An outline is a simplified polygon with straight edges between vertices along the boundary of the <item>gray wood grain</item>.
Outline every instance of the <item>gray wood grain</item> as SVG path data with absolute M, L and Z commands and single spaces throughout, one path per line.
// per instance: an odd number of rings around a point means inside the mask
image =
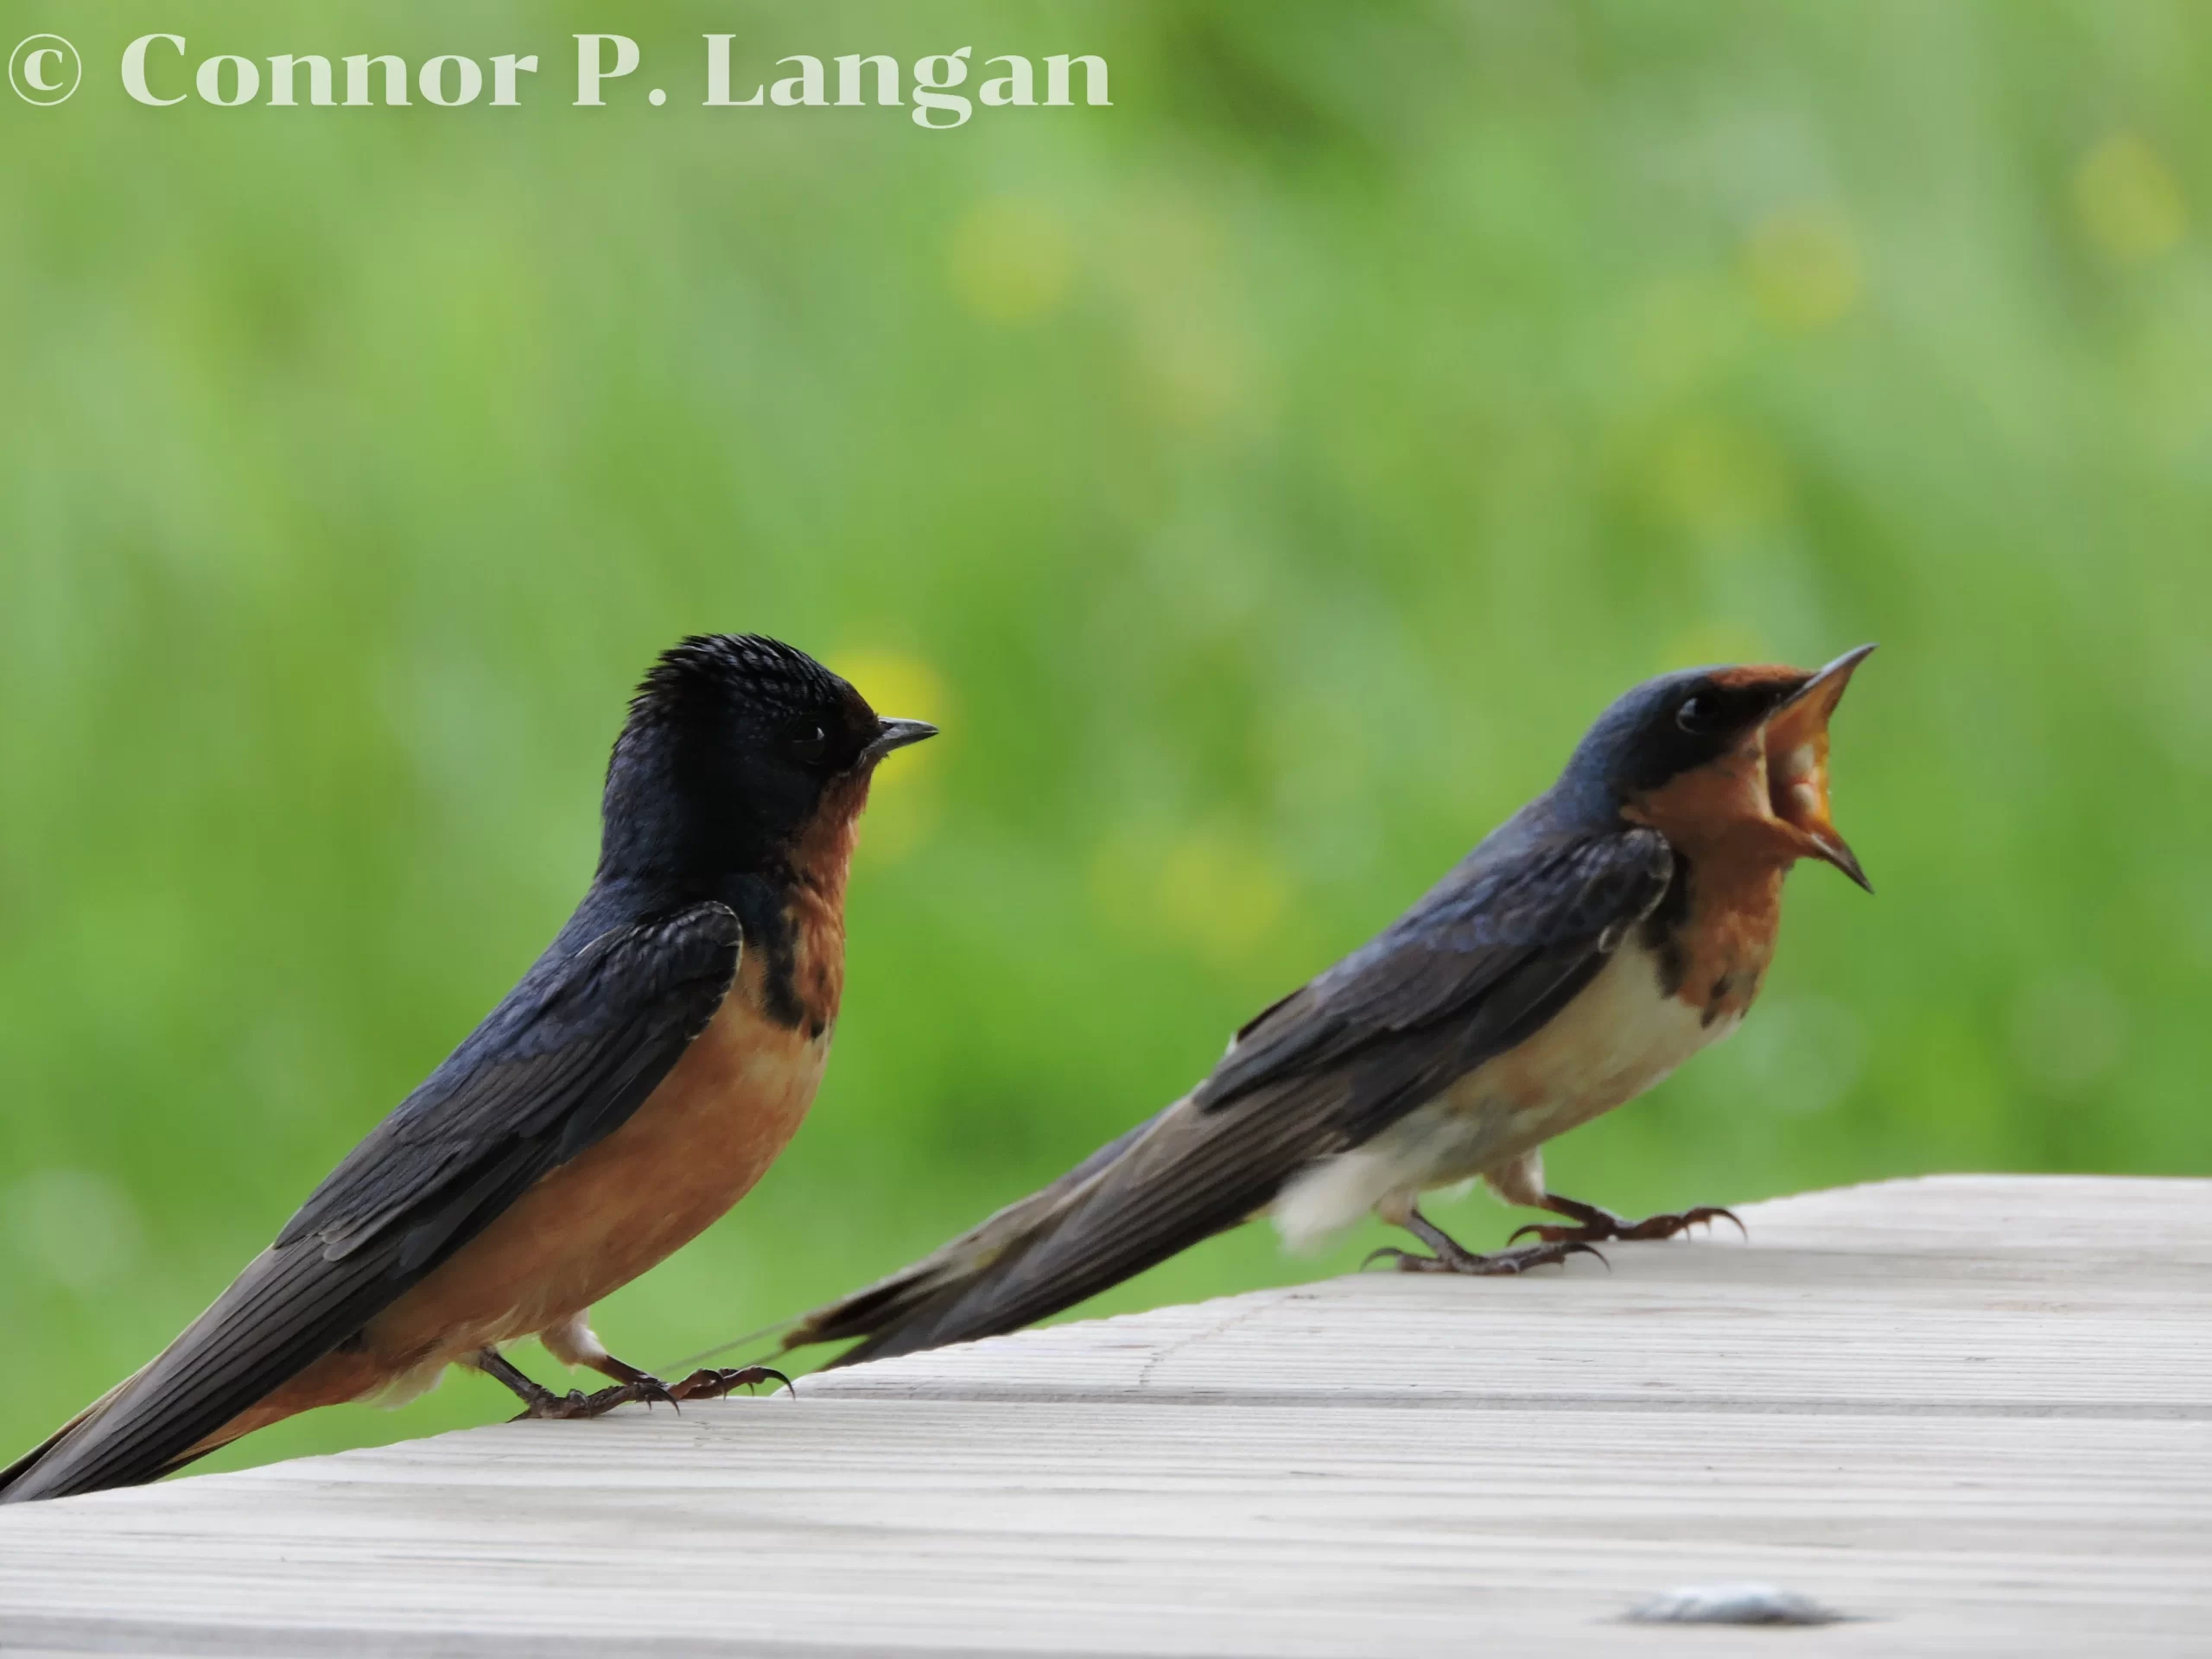
M 471 1431 L 395 1446 L 0 1512 L 0 1649 L 25 1653 L 586 1655 L 1029 1653 L 1186 1655 L 1688 1654 L 1766 1645 L 1808 1654 L 2212 1654 L 2212 1181 L 1953 1177 L 1804 1195 L 1745 1210 L 1753 1236 L 1609 1247 L 1612 1273 L 1587 1262 L 1516 1281 L 1372 1274 L 1024 1334 L 806 1380 L 800 1395 Z M 1623 1623 L 1630 1606 L 1675 1586 L 1762 1580 L 1853 1615 L 1845 1624 L 1754 1631 Z

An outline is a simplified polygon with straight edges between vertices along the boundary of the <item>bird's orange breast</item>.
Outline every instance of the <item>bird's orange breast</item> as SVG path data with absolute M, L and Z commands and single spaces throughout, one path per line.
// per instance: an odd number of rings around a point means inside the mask
M 365 1345 L 390 1369 L 411 1370 L 537 1332 L 575 1315 L 662 1261 L 721 1217 L 752 1188 L 796 1133 L 816 1095 L 831 1040 L 827 1021 L 818 1034 L 779 1023 L 763 1014 L 760 964 L 750 958 L 719 1010 L 658 1088 L 620 1128 L 540 1180 L 470 1243 L 376 1319 L 365 1332 Z

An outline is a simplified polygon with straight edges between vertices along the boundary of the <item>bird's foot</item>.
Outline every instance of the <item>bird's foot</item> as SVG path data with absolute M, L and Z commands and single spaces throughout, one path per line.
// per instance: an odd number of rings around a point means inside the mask
M 740 1387 L 753 1390 L 763 1382 L 780 1382 L 785 1390 L 796 1396 L 791 1379 L 781 1372 L 765 1366 L 753 1365 L 734 1369 L 700 1369 L 672 1387 L 671 1392 L 677 1400 L 700 1400 L 722 1397 Z
M 633 1379 L 588 1395 L 572 1389 L 564 1396 L 542 1388 L 525 1398 L 525 1409 L 512 1421 L 549 1420 L 581 1420 L 596 1418 L 626 1403 L 664 1402 L 675 1408 L 683 1395 L 651 1375 L 642 1374 Z
M 684 1397 L 655 1376 L 643 1373 L 628 1380 L 595 1392 L 588 1397 L 588 1410 L 582 1414 L 595 1417 L 625 1404 L 664 1402 L 680 1412 L 679 1400 Z
M 665 1402 L 678 1411 L 682 1402 L 718 1398 L 741 1386 L 750 1389 L 772 1380 L 791 1389 L 791 1378 L 768 1367 L 750 1366 L 738 1369 L 701 1369 L 672 1386 L 647 1373 L 588 1395 L 573 1389 L 564 1397 L 543 1389 L 515 1421 L 531 1419 L 587 1419 L 598 1417 L 624 1404 Z
M 1436 1254 L 1426 1255 L 1393 1247 L 1383 1247 L 1371 1253 L 1361 1264 L 1363 1268 L 1379 1259 L 1391 1258 L 1399 1272 L 1443 1273 L 1479 1276 L 1516 1275 L 1535 1267 L 1562 1263 L 1574 1254 L 1588 1254 L 1605 1262 L 1603 1255 L 1588 1243 L 1577 1241 L 1559 1241 L 1509 1249 L 1487 1255 L 1477 1255 L 1454 1244 L 1448 1249 L 1439 1248 Z
M 1632 1223 L 1600 1207 L 1548 1194 L 1545 1206 L 1570 1217 L 1576 1225 L 1529 1224 L 1515 1230 L 1508 1243 L 1529 1235 L 1548 1243 L 1669 1239 L 1700 1224 L 1709 1227 L 1716 1219 L 1727 1219 L 1747 1239 L 1748 1230 L 1734 1212 L 1720 1206 L 1694 1206 L 1681 1211 L 1654 1215 Z
M 594 1414 L 591 1408 L 591 1398 L 580 1390 L 571 1389 L 565 1395 L 541 1388 L 534 1394 L 525 1397 L 525 1408 L 511 1421 L 581 1419 Z

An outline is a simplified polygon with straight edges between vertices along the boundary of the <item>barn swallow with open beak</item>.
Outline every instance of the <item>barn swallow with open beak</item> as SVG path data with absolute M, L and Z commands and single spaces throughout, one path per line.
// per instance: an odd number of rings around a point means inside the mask
M 897 1274 L 804 1316 L 784 1332 L 783 1348 L 860 1337 L 839 1364 L 1009 1332 L 1068 1307 L 1222 1230 L 1267 1212 L 1294 1246 L 1325 1236 L 1370 1213 L 1414 1235 L 1427 1251 L 1385 1250 L 1403 1270 L 1479 1274 L 1519 1272 L 1615 1238 L 1661 1238 L 1728 1212 L 1704 1206 L 1632 1223 L 1545 1186 L 1541 1144 L 1642 1093 L 1738 1024 L 1757 994 L 1775 947 L 1784 874 L 1799 858 L 1819 858 L 1867 887 L 1860 864 L 1829 820 L 1828 721 L 1868 645 L 1816 671 L 1744 665 L 1671 673 L 1630 690 L 1591 727 L 1556 784 L 1502 825 L 1382 934 L 1249 1021 L 1198 1088 L 1067 1173 Z M 1535 1228 L 1538 1241 L 1485 1255 L 1466 1250 L 1421 1213 L 1423 1193 L 1479 1178 L 1511 1203 L 1554 1211 L 1573 1224 Z
M 600 863 L 584 900 L 520 982 L 438 1068 L 350 1154 L 229 1288 L 157 1357 L 0 1474 L 0 1502 L 41 1499 L 149 1481 L 248 1433 L 316 1406 L 422 1391 L 452 1363 L 483 1370 L 512 1389 L 532 1417 L 589 1416 L 628 1401 L 707 1397 L 778 1375 L 761 1368 L 697 1372 L 671 1386 L 609 1354 L 588 1325 L 589 1307 L 687 1243 L 746 1194 L 795 1133 L 821 1078 L 842 995 L 847 869 L 874 770 L 887 753 L 935 734 L 922 721 L 879 718 L 854 687 L 794 647 L 753 635 L 689 638 L 661 657 L 634 698 L 605 779 Z M 535 1334 L 556 1357 L 615 1379 L 597 1395 L 555 1395 L 502 1357 L 503 1346 Z

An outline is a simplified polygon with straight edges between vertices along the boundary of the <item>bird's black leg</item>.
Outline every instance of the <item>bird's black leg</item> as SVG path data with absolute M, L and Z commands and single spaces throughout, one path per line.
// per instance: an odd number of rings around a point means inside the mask
M 1484 1255 L 1469 1252 L 1414 1208 L 1410 1210 L 1402 1225 L 1427 1245 L 1433 1254 L 1427 1256 L 1387 1246 L 1370 1254 L 1363 1267 L 1378 1258 L 1392 1257 L 1402 1272 L 1448 1273 L 1484 1276 L 1516 1274 L 1537 1266 L 1562 1262 L 1573 1254 L 1585 1253 L 1605 1258 L 1588 1243 L 1579 1240 L 1548 1241 Z
M 1676 1213 L 1656 1214 L 1633 1224 L 1602 1208 L 1547 1192 L 1540 1201 L 1541 1207 L 1578 1223 L 1573 1227 L 1533 1224 L 1516 1229 L 1508 1242 L 1529 1234 L 1546 1243 L 1648 1240 L 1669 1238 L 1694 1224 L 1709 1224 L 1717 1218 L 1726 1218 L 1747 1237 L 1747 1229 L 1732 1211 L 1719 1206 L 1695 1206 Z
M 591 1415 L 590 1398 L 575 1389 L 563 1397 L 528 1377 L 495 1350 L 488 1348 L 479 1352 L 472 1363 L 480 1370 L 509 1388 L 524 1404 L 525 1409 L 515 1421 L 531 1419 L 575 1418 Z

